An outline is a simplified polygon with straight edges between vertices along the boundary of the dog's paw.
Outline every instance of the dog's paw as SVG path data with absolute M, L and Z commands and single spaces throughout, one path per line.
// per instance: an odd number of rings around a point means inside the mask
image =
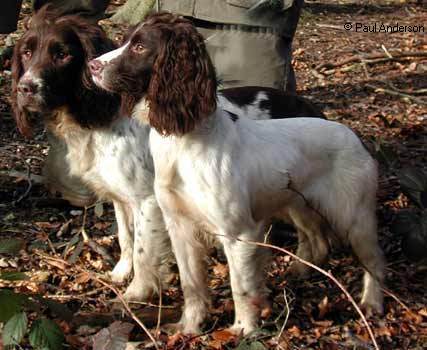
M 181 320 L 180 322 L 174 323 L 169 323 L 162 326 L 163 330 L 170 335 L 176 334 L 180 333 L 184 335 L 196 335 L 201 334 L 201 330 L 199 326 L 193 323 L 183 323 Z
M 114 268 L 109 274 L 110 279 L 115 283 L 122 283 L 126 281 L 130 276 L 132 272 L 132 261 L 120 260 L 119 261 Z
M 155 293 L 156 291 L 149 287 L 144 286 L 140 284 L 135 283 L 131 283 L 126 290 L 125 294 L 123 295 L 124 299 L 128 302 L 145 302 L 150 300 Z
M 380 316 L 384 314 L 383 302 L 378 300 L 369 300 L 365 299 L 367 300 L 362 300 L 360 305 L 362 310 L 363 310 L 366 317 L 370 317 L 374 315 L 376 315 Z

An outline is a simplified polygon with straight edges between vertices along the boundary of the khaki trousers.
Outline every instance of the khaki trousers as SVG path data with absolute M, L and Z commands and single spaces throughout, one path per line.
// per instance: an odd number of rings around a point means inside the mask
M 206 39 L 207 48 L 216 68 L 218 77 L 222 88 L 226 88 L 242 86 L 256 85 L 275 88 L 284 90 L 286 82 L 285 75 L 286 57 L 290 59 L 290 44 L 288 55 L 284 56 L 278 54 L 279 47 L 281 44 L 281 39 L 272 29 L 255 27 L 250 30 L 241 29 L 237 26 L 227 25 L 222 25 L 215 29 L 197 28 Z

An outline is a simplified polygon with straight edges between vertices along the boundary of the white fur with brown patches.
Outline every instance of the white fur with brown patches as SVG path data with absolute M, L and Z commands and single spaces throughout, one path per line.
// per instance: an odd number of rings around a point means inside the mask
M 131 301 L 144 301 L 159 290 L 159 283 L 167 278 L 167 263 L 171 256 L 169 239 L 163 220 L 161 212 L 154 195 L 153 184 L 154 178 L 153 165 L 148 143 L 149 127 L 140 125 L 135 120 L 127 118 L 118 119 L 108 128 L 102 128 L 95 130 L 83 128 L 73 121 L 65 109 L 56 114 L 55 122 L 50 126 L 51 130 L 67 144 L 67 158 L 70 169 L 70 174 L 80 177 L 100 198 L 108 199 L 113 201 L 118 227 L 118 234 L 121 251 L 121 258 L 111 273 L 111 277 L 114 282 L 123 282 L 131 276 L 133 270 L 134 276 L 124 295 L 125 299 Z

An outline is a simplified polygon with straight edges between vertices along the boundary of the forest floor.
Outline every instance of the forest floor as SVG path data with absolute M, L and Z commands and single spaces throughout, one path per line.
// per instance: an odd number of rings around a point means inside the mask
M 294 43 L 294 62 L 299 94 L 309 97 L 325 110 L 326 118 L 344 123 L 355 129 L 381 164 L 378 198 L 379 239 L 387 260 L 386 277 L 385 314 L 368 318 L 381 349 L 408 349 L 419 350 L 427 348 L 427 267 L 413 263 L 402 253 L 401 236 L 390 231 L 396 213 L 413 205 L 402 192 L 397 175 L 400 169 L 407 167 L 427 168 L 427 15 L 426 5 L 408 2 L 392 5 L 345 1 L 341 3 L 321 0 L 308 3 L 302 15 Z M 0 288 L 11 288 L 18 292 L 36 294 L 65 305 L 72 314 L 72 318 L 53 312 L 46 314 L 59 324 L 71 348 L 88 349 L 92 347 L 93 335 L 116 320 L 131 323 L 134 327 L 128 338 L 136 348 L 154 348 L 136 323 L 111 300 L 117 296 L 110 287 L 99 282 L 93 275 L 111 270 L 111 256 L 116 261 L 119 254 L 113 210 L 109 204 L 84 209 L 71 207 L 59 199 L 51 199 L 41 181 L 41 170 L 49 147 L 42 131 L 33 140 L 26 140 L 18 134 L 10 109 L 10 63 L 6 60 L 0 65 L 0 239 L 9 238 L 19 239 L 22 245 L 16 255 L 0 255 L 1 272 L 25 272 L 28 279 L 16 281 L 0 280 Z M 273 311 L 258 333 L 249 338 L 233 337 L 222 329 L 232 322 L 233 309 L 228 278 L 228 268 L 220 254 L 210 258 L 209 284 L 213 299 L 211 318 L 204 335 L 196 337 L 158 335 L 162 348 L 179 349 L 233 349 L 240 343 L 239 349 L 374 349 L 367 331 L 353 307 L 337 286 L 326 277 L 317 273 L 302 281 L 286 279 L 285 273 L 292 259 L 285 254 L 274 252 L 274 258 L 267 275 Z M 357 300 L 362 283 L 362 267 L 349 252 L 334 252 L 324 268 L 334 274 Z M 178 317 L 183 303 L 177 274 L 168 289 L 162 292 L 162 323 Z M 424 32 L 378 33 L 355 31 L 356 25 L 396 24 L 409 26 L 424 25 Z M 157 307 L 133 304 L 136 315 L 154 330 L 157 322 Z M 295 252 L 296 235 L 282 231 L 281 246 Z M 113 37 L 119 37 L 123 29 L 105 20 L 101 23 Z M 94 244 L 84 244 L 81 233 L 83 228 Z M 23 20 L 31 14 L 27 3 L 20 15 Z M 0 48 L 6 44 L 6 35 L 0 35 Z M 20 35 L 23 31 L 21 20 L 20 29 L 12 37 Z M 351 31 L 344 28 L 346 23 L 352 23 Z M 117 286 L 122 293 L 126 286 Z M 126 330 L 121 336 L 128 339 Z

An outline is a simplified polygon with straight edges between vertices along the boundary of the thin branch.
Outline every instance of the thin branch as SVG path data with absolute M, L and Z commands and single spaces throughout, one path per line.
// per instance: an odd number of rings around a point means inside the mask
M 31 173 L 31 169 L 29 164 L 26 163 L 28 162 L 24 162 L 24 163 L 27 168 L 27 172 L 26 177 L 28 184 L 26 191 L 13 203 L 16 204 L 20 202 L 25 198 L 27 197 L 31 190 L 33 185 L 32 186 Z
M 409 99 L 418 104 L 423 105 L 427 105 L 427 101 L 424 100 L 418 97 L 392 90 L 374 86 L 375 85 L 370 84 L 366 84 L 366 86 L 372 89 L 376 92 L 380 92 L 395 96 L 399 96 L 400 97 Z
M 393 57 L 389 52 L 384 45 L 381 45 L 381 47 L 387 56 L 388 57 L 392 59 Z
M 286 307 L 286 314 L 285 319 L 283 323 L 280 331 L 277 337 L 277 338 L 279 341 L 281 337 L 287 324 L 288 319 L 290 314 L 290 309 L 289 304 L 287 298 L 286 292 L 286 288 L 285 287 L 283 291 L 284 295 L 284 299 Z
M 427 51 L 409 51 L 407 52 L 402 52 L 396 53 L 391 57 L 386 56 L 382 53 L 376 53 L 364 56 L 360 55 L 351 56 L 339 62 L 334 63 L 328 62 L 323 63 L 315 67 L 315 70 L 318 71 L 321 69 L 330 69 L 335 68 L 351 63 L 358 62 L 360 63 L 364 61 L 367 63 L 375 63 L 387 61 L 393 60 L 392 61 L 398 60 L 403 58 L 416 57 L 427 57 Z
M 397 296 L 390 291 L 384 288 L 382 288 L 382 290 L 384 293 L 392 298 L 399 304 L 407 311 L 412 312 L 409 307 L 402 302 Z

